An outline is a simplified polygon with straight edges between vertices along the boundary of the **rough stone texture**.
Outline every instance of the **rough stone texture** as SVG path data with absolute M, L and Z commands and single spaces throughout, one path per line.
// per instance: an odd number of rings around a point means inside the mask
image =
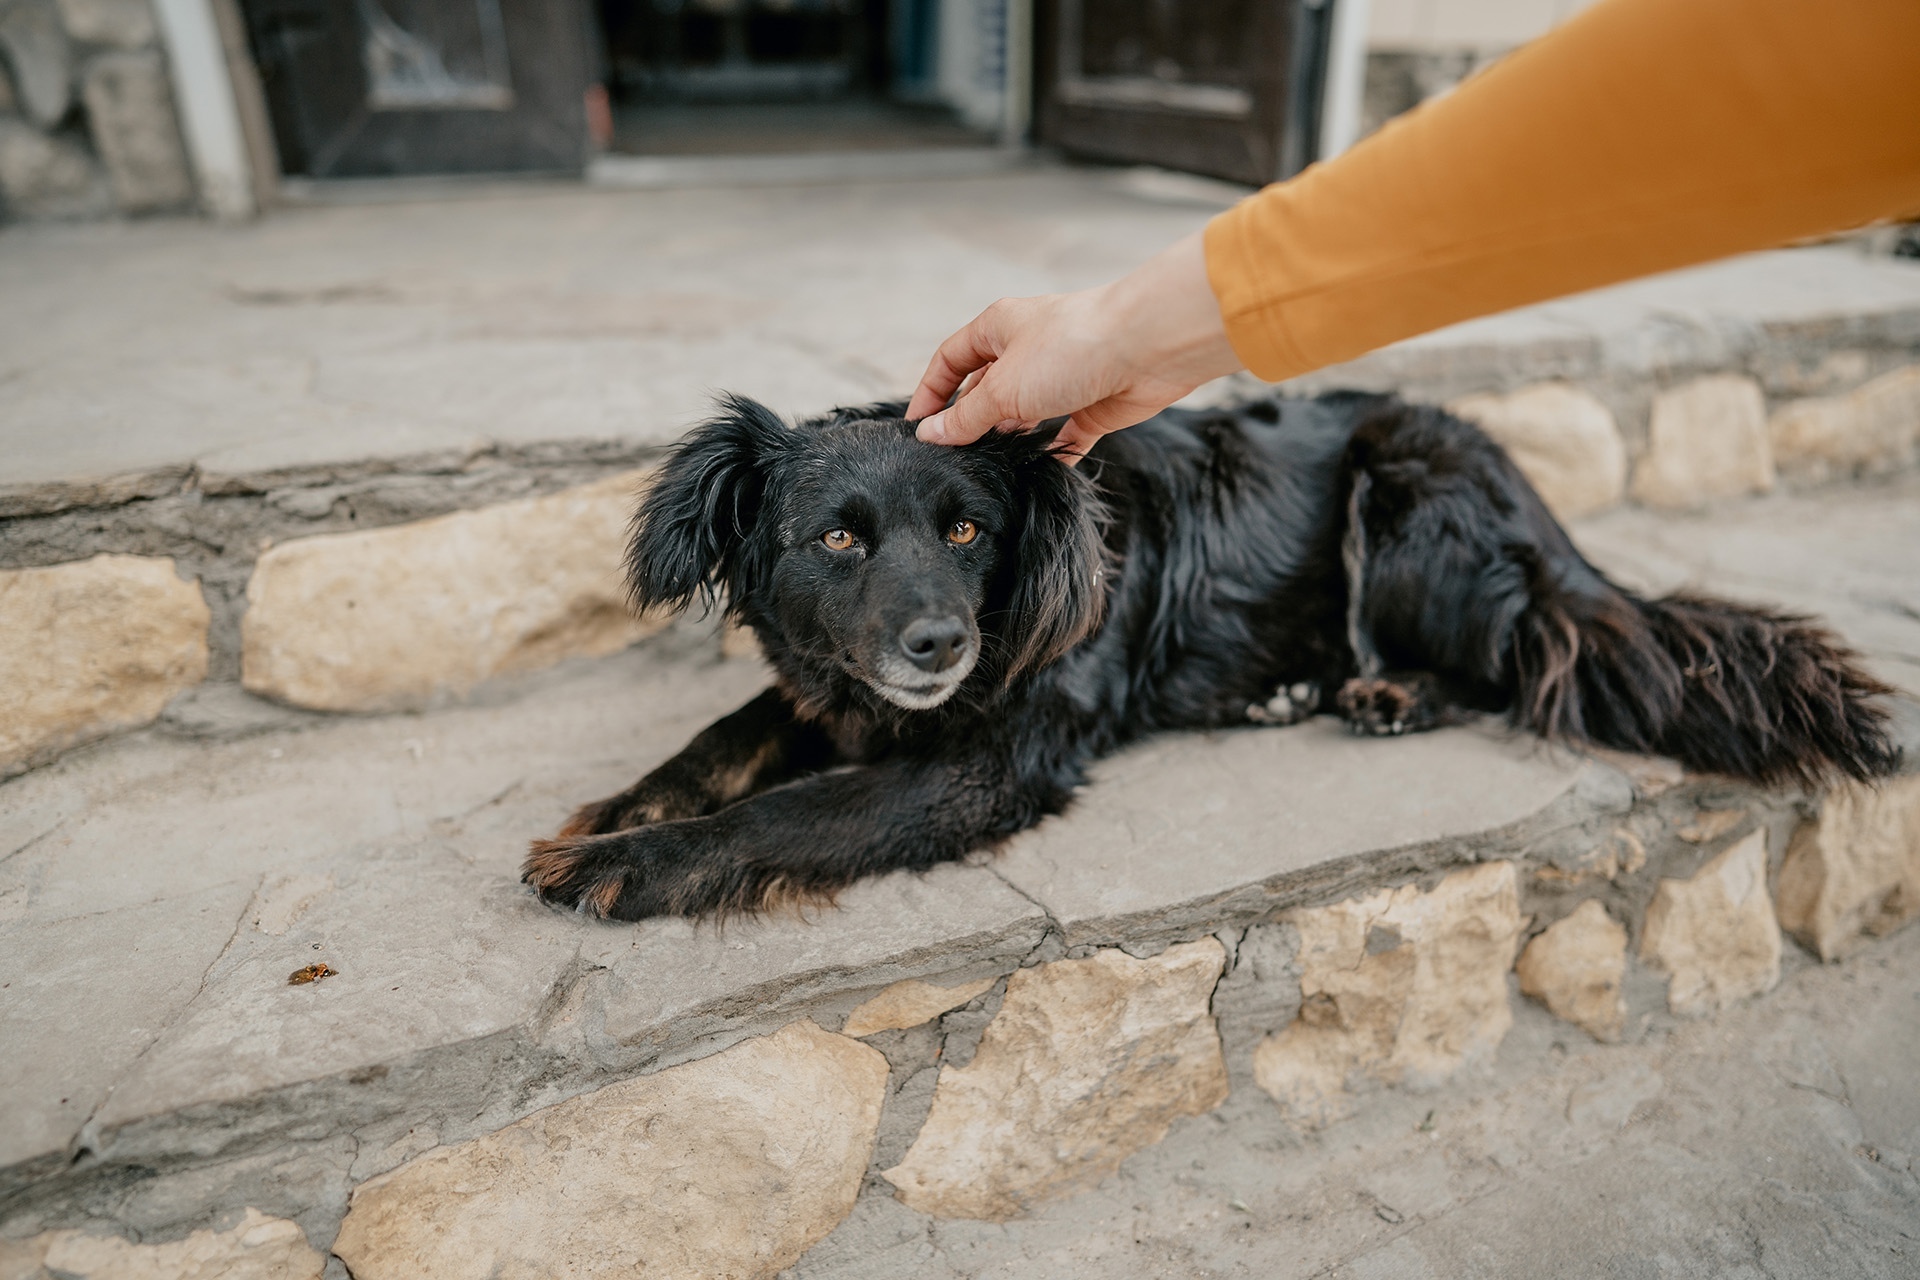
M 1844 395 L 1797 400 L 1776 410 L 1768 422 L 1772 453 L 1777 467 L 1790 478 L 1815 482 L 1836 478 L 1881 474 L 1914 466 L 1920 449 L 1920 365 L 1911 365 L 1882 375 Z
M 1729 846 L 1687 880 L 1662 879 L 1645 916 L 1639 951 L 1641 958 L 1670 974 L 1668 1005 L 1675 1014 L 1704 1015 L 1775 987 L 1781 973 L 1781 933 L 1767 885 L 1766 832 L 1760 829 Z
M 1162 1139 L 1175 1119 L 1206 1113 L 1224 1100 L 1229 1086 L 1208 1000 L 1226 959 L 1221 945 L 1211 938 L 1173 947 L 1144 961 L 1113 950 L 1018 971 L 1009 978 L 1006 996 L 967 1067 L 942 1069 L 927 1121 L 903 1161 L 884 1173 L 906 1205 L 938 1217 L 1001 1220 L 1020 1215 L 1036 1203 L 1088 1187 L 1118 1167 L 1127 1156 Z
M 611 1086 L 548 1108 L 484 1138 L 435 1150 L 357 1188 L 334 1249 L 360 1280 L 589 1278 L 639 1275 L 723 1280 L 769 1277 L 791 1264 L 846 1216 L 858 1192 L 877 1126 L 889 1068 L 879 1052 L 803 1021 L 701 1061 Z
M 1622 993 L 1628 939 L 1626 929 L 1612 919 L 1601 902 L 1591 898 L 1529 942 L 1516 965 L 1522 992 L 1539 999 L 1557 1016 L 1578 1025 L 1603 1043 L 1618 1040 L 1626 1015 L 1626 1003 Z
M 1652 507 L 1686 509 L 1718 499 L 1771 490 L 1775 477 L 1762 390 L 1752 378 L 1734 375 L 1717 375 L 1701 378 L 1655 396 L 1649 428 L 1649 449 L 1633 472 L 1632 494 L 1637 501 Z
M 1857 948 L 1866 937 L 1889 934 L 1920 915 L 1920 777 L 1907 776 L 1872 787 L 1849 783 L 1836 787 L 1822 799 L 1819 817 L 1802 823 L 1793 836 L 1778 877 L 1776 900 L 1781 926 L 1826 961 L 1839 960 Z
M 994 985 L 996 978 L 987 977 L 950 986 L 941 986 L 913 979 L 895 983 L 857 1007 L 848 1015 L 842 1034 L 852 1037 L 865 1037 L 881 1031 L 916 1027 L 943 1013 L 967 1003 Z
M 0 1280 L 320 1280 L 326 1259 L 311 1247 L 297 1223 L 265 1215 L 249 1206 L 239 1223 L 224 1231 L 199 1230 L 179 1241 L 153 1244 L 135 1243 L 118 1236 L 91 1235 L 77 1230 L 51 1231 L 23 1242 L 0 1241 Z
M 88 217 L 107 212 L 111 207 L 111 196 L 103 175 L 86 149 L 68 135 L 49 135 L 17 119 L 0 117 L 0 211 L 11 217 L 38 218 Z
M 1507 451 L 1556 516 L 1564 521 L 1617 506 L 1624 496 L 1627 476 L 1627 454 L 1612 412 L 1592 395 L 1562 383 L 1542 383 L 1504 395 L 1481 394 L 1457 400 L 1448 406 L 1451 411 L 1476 423 Z
M 208 610 L 196 583 L 180 580 L 170 559 L 99 555 L 81 563 L 0 573 L 0 615 L 8 620 L 0 632 L 0 776 L 21 770 L 82 742 L 154 720 L 172 697 L 203 678 L 206 671 Z
M 150 0 L 59 0 L 59 11 L 66 33 L 76 40 L 131 49 L 153 45 L 157 35 L 154 15 Z
M 1354 1102 L 1348 1083 L 1358 1077 L 1428 1088 L 1492 1054 L 1512 1024 L 1506 982 L 1521 927 L 1514 866 L 1500 861 L 1454 872 L 1427 893 L 1412 884 L 1288 916 L 1299 932 L 1302 1004 L 1297 1021 L 1260 1044 L 1254 1055 L 1255 1079 L 1296 1122 L 1315 1127 L 1350 1113 Z
M 10 72 L 16 96 L 27 117 L 41 129 L 53 129 L 65 116 L 72 101 L 73 58 L 53 0 L 16 0 L 0 10 L 0 59 Z
M 106 166 L 118 207 L 125 213 L 143 213 L 184 208 L 193 198 L 194 186 L 184 145 L 175 120 L 168 70 L 162 53 L 156 49 L 103 55 L 87 64 L 83 87 L 91 136 Z
M 247 589 L 249 607 L 243 621 L 243 683 L 250 691 L 299 706 L 336 711 L 388 710 L 423 706 L 463 695 L 487 678 L 545 667 L 568 657 L 605 655 L 659 629 L 667 620 L 634 618 L 628 609 L 621 569 L 626 532 L 644 473 L 630 472 L 553 495 L 364 533 L 323 535 L 282 544 L 261 555 Z
M 1045 1204 L 1011 1223 L 928 1220 L 882 1195 L 866 1194 L 847 1222 L 794 1267 L 794 1280 L 1163 1280 L 1168 1277 L 1307 1280 L 1914 1280 L 1920 1201 L 1920 1099 L 1911 1068 L 1920 1055 L 1920 929 L 1878 942 L 1839 967 L 1796 963 L 1776 992 L 1705 1022 L 1675 1020 L 1619 1046 L 1592 1044 L 1531 1001 L 1515 1001 L 1515 1023 L 1491 1069 L 1429 1093 L 1386 1090 L 1339 1128 L 1302 1138 L 1263 1094 L 1241 1091 L 1211 1116 L 1183 1124 L 1089 1193 Z

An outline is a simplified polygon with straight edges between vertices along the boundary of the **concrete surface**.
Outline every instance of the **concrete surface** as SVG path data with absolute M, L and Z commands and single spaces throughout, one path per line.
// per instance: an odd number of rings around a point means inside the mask
M 1005 1224 L 929 1220 L 885 1199 L 863 1199 L 849 1219 L 787 1274 L 795 1280 L 1053 1280 L 1067 1276 L 1179 1280 L 1219 1277 L 1316 1280 L 1906 1280 L 1920 1273 L 1920 978 L 1920 929 L 1908 929 L 1840 967 L 1819 967 L 1798 952 L 1780 989 L 1710 1022 L 1662 1026 L 1628 1044 L 1604 1048 L 1525 1000 L 1491 1070 L 1428 1093 L 1383 1091 L 1353 1120 L 1303 1136 L 1262 1096 L 1242 1090 L 1218 1112 L 1179 1123 L 1164 1143 L 1135 1155 L 1095 1190 Z
M 490 443 L 522 446 L 581 438 L 657 445 L 675 438 L 721 388 L 763 397 L 787 413 L 906 393 L 938 340 L 993 297 L 1078 287 L 1112 277 L 1203 222 L 1221 205 L 1215 184 L 1148 180 L 1131 173 L 1047 168 L 915 182 L 620 192 L 554 187 L 505 188 L 482 200 L 287 209 L 245 228 L 186 221 L 8 228 L 0 248 L 0 489 L 193 465 L 210 478 L 377 458 L 458 459 Z M 1463 325 L 1315 377 L 1320 382 L 1391 382 L 1442 397 L 1519 376 L 1614 377 L 1629 401 L 1649 375 L 1743 363 L 1814 368 L 1835 347 L 1863 350 L 1920 343 L 1920 265 L 1834 248 L 1759 255 Z

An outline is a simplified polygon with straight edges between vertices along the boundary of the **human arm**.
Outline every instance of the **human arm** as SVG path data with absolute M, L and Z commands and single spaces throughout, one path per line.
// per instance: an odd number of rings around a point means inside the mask
M 1461 320 L 1606 284 L 1920 210 L 1920 5 L 1911 0 L 1606 0 L 1330 161 L 1260 192 L 1213 220 L 1205 232 L 1204 265 L 1233 363 L 1217 352 L 1175 377 L 1119 376 L 1174 342 L 1151 334 L 1188 310 L 1193 296 L 1144 269 L 1098 291 L 998 303 L 941 347 L 917 391 L 908 416 L 932 413 L 974 369 L 987 369 L 974 390 L 923 427 L 923 438 L 963 443 L 997 424 L 1073 413 L 1072 440 L 1140 420 L 1175 400 L 1195 373 L 1245 366 L 1264 379 L 1280 381 Z M 1099 305 L 1129 281 L 1138 289 L 1128 306 Z M 1148 316 L 1146 337 L 1126 330 Z

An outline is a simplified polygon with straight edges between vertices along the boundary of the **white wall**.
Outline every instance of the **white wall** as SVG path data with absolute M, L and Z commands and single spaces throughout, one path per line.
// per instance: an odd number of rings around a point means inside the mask
M 1408 51 L 1463 49 L 1502 49 L 1516 46 L 1542 34 L 1592 0 L 1371 0 L 1369 47 L 1379 50 Z
M 936 82 L 940 99 L 956 109 L 962 120 L 971 127 L 994 132 L 1000 128 L 1005 106 L 1005 25 L 1008 0 L 940 0 L 938 8 L 936 51 Z

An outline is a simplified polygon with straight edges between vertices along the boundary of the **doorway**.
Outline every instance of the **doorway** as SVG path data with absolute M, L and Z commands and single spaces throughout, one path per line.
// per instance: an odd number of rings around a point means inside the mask
M 977 147 L 997 142 L 1003 124 L 1007 9 L 1006 0 L 600 0 L 597 10 L 610 106 L 609 151 L 648 156 L 727 156 Z

